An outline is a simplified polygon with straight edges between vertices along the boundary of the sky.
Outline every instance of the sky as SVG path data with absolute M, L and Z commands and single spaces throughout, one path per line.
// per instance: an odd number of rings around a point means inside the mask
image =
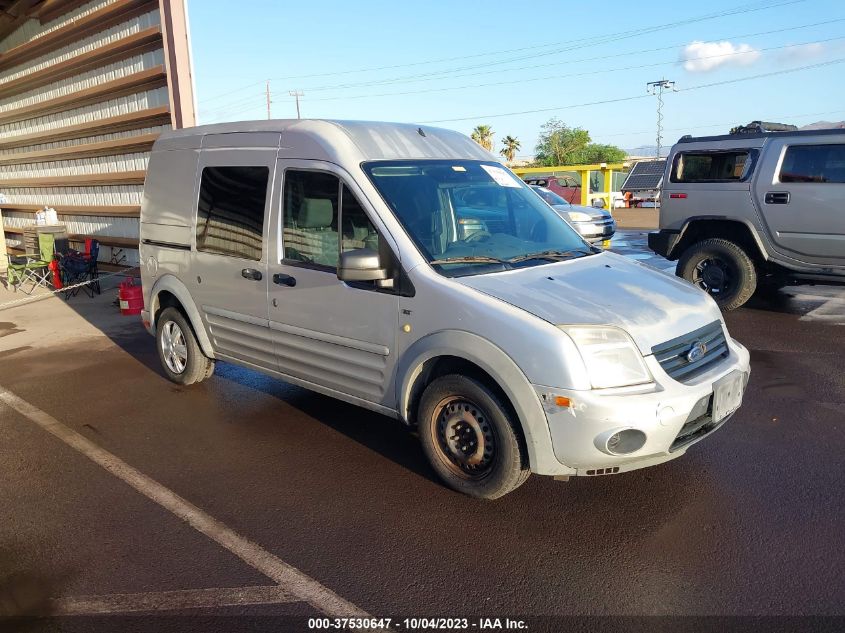
M 321 0 L 315 3 L 280 0 L 188 0 L 199 123 L 267 118 L 266 84 L 269 79 L 272 118 L 296 118 L 296 105 L 290 91 L 301 91 L 301 117 L 415 122 L 450 128 L 468 135 L 477 124 L 491 125 L 498 143 L 507 134 L 520 139 L 519 157 L 531 157 L 542 124 L 554 116 L 570 126 L 588 129 L 594 142 L 614 144 L 626 149 L 655 144 L 658 97 L 648 94 L 647 83 L 663 79 L 674 81 L 675 90 L 664 95 L 664 145 L 670 145 L 681 136 L 726 133 L 732 126 L 758 119 L 796 124 L 845 119 L 845 4 L 838 0 L 714 0 L 702 4 L 660 0 L 584 2 L 540 0 L 522 4 L 493 0 Z

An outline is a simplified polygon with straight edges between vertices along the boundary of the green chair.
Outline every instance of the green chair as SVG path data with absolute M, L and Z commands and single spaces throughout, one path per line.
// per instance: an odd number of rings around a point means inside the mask
M 9 284 L 13 286 L 16 291 L 28 283 L 32 283 L 29 291 L 23 290 L 26 294 L 31 294 L 37 287 L 42 286 L 47 287 L 50 283 L 50 271 L 48 267 L 54 256 L 55 240 L 54 234 L 38 234 L 39 253 L 27 253 L 23 255 L 8 255 L 9 263 L 7 272 Z

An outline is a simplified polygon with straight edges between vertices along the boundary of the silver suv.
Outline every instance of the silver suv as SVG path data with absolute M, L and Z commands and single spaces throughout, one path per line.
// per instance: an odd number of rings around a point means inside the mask
M 708 292 L 725 311 L 740 307 L 757 291 L 774 290 L 791 282 L 845 283 L 845 129 L 828 130 L 736 133 L 730 135 L 680 139 L 669 155 L 661 195 L 660 230 L 649 235 L 649 247 L 658 254 L 678 262 L 676 274 Z
M 730 337 L 716 304 L 703 292 L 620 255 L 595 249 L 523 182 L 467 137 L 448 130 L 399 124 L 302 120 L 228 124 L 164 132 L 152 148 L 140 224 L 145 326 L 155 337 L 163 371 L 170 380 L 185 385 L 208 379 L 217 360 L 241 365 L 397 419 L 416 430 L 433 470 L 451 487 L 476 497 L 497 498 L 518 486 L 532 473 L 561 477 L 612 475 L 672 460 L 723 424 L 739 408 L 749 373 L 749 352 Z

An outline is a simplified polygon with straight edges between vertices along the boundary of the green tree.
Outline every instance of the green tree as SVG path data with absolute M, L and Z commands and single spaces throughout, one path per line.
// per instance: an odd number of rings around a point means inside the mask
M 471 135 L 472 140 L 473 140 L 488 151 L 492 151 L 493 145 L 494 132 L 490 126 L 481 124 L 475 127 Z
M 578 128 L 571 128 L 557 118 L 552 118 L 542 126 L 541 131 L 535 151 L 536 162 L 542 166 L 547 166 L 567 164 L 570 156 L 576 151 L 581 149 L 591 141 L 588 131 Z
M 609 163 L 616 163 L 624 161 L 627 155 L 625 151 L 614 145 L 590 143 L 581 149 L 575 152 L 570 158 L 571 164 L 596 164 L 604 162 Z
M 592 143 L 588 131 L 581 128 L 571 128 L 557 118 L 552 118 L 542 126 L 538 142 L 535 150 L 536 164 L 541 166 L 588 164 L 606 162 L 621 162 L 626 156 L 624 150 L 612 145 Z
M 500 154 L 505 157 L 508 163 L 512 163 L 518 150 L 520 149 L 521 145 L 520 141 L 516 138 L 509 135 L 500 140 L 504 147 L 500 150 Z

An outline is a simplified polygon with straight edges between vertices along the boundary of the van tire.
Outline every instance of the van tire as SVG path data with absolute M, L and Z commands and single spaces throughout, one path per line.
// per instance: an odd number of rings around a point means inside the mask
M 733 242 L 719 238 L 711 238 L 690 245 L 682 254 L 677 264 L 676 275 L 704 290 L 712 297 L 723 311 L 730 311 L 738 308 L 745 304 L 755 292 L 757 285 L 757 276 L 755 264 L 742 247 Z M 728 286 L 723 290 L 719 289 L 719 279 Z M 706 269 L 713 265 L 708 280 Z
M 462 375 L 452 374 L 437 378 L 428 385 L 421 396 L 418 412 L 419 434 L 423 450 L 431 465 L 442 481 L 454 490 L 476 498 L 496 499 L 519 487 L 530 475 L 518 422 L 496 394 L 481 382 Z M 462 451 L 461 441 L 467 441 L 463 448 L 470 452 Z
M 203 354 L 192 328 L 188 321 L 180 311 L 173 307 L 168 307 L 162 311 L 156 323 L 156 346 L 162 367 L 167 378 L 173 382 L 182 385 L 189 385 L 200 382 L 211 376 L 214 370 L 214 361 Z M 165 350 L 184 350 L 184 354 L 177 352 L 176 357 Z

